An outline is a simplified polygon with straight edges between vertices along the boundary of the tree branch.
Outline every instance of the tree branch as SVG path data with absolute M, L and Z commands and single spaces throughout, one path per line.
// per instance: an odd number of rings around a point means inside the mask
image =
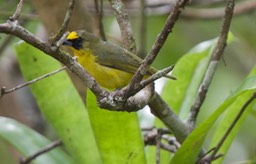
M 165 42 L 174 25 L 178 19 L 179 16 L 182 10 L 182 8 L 184 8 L 186 4 L 189 0 L 178 0 L 175 7 L 172 11 L 168 17 L 162 30 L 158 36 L 154 44 L 153 45 L 151 50 L 143 61 L 142 63 L 134 75 L 131 82 L 128 86 L 126 90 L 126 93 L 130 93 L 130 91 L 137 87 L 138 87 L 139 82 L 141 81 L 143 77 L 147 72 L 148 69 L 153 62 L 157 55 L 160 50 Z
M 149 107 L 151 108 L 151 112 L 163 122 L 174 135 L 179 142 L 182 143 L 188 135 L 189 134 L 189 130 L 188 128 L 178 117 L 170 108 L 166 102 L 165 102 L 156 92 L 149 103 Z
M 50 151 L 51 150 L 63 144 L 62 143 L 60 140 L 57 140 L 55 141 L 54 142 L 50 144 L 45 146 L 45 147 L 40 150 L 36 152 L 30 156 L 26 158 L 21 160 L 20 163 L 21 164 L 28 164 L 33 160 L 37 158 L 39 156 Z
M 61 71 L 65 70 L 66 68 L 66 66 L 63 67 L 59 69 L 44 75 L 34 79 L 30 81 L 23 84 L 22 84 L 10 89 L 6 89 L 5 87 L 2 87 L 0 93 L 0 99 L 6 94 L 7 94 L 22 88 L 34 83 L 48 77 L 60 72 Z
M 70 0 L 67 12 L 66 13 L 64 20 L 58 32 L 51 38 L 50 39 L 51 43 L 56 43 L 63 35 L 67 28 L 70 21 L 71 16 L 75 5 L 75 0 Z M 61 44 L 59 45 L 58 45 L 57 43 L 58 48 Z
M 18 20 L 19 17 L 21 13 L 23 7 L 24 1 L 25 0 L 20 0 L 19 4 L 17 6 L 16 10 L 12 16 L 11 15 L 10 20 Z
M 233 14 L 234 6 L 234 1 L 232 0 L 228 0 L 227 3 L 221 31 L 217 44 L 213 52 L 213 55 L 206 71 L 205 75 L 199 88 L 198 91 L 195 101 L 190 111 L 190 118 L 188 119 L 188 123 L 191 127 L 191 130 L 193 130 L 195 126 L 198 113 L 205 99 L 208 89 L 210 85 L 215 72 L 220 59 L 224 52 L 224 50 L 226 46 L 226 42 L 227 40 L 230 27 Z
M 119 25 L 121 31 L 123 44 L 124 48 L 125 48 L 131 52 L 134 53 L 136 53 L 136 47 L 135 40 L 133 36 L 131 25 L 130 23 L 128 14 L 124 6 L 124 5 L 121 0 L 110 0 L 113 9 L 114 9 L 116 17 L 116 19 Z

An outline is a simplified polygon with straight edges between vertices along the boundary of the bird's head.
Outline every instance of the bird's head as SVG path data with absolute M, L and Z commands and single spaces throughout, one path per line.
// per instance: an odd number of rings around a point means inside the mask
M 62 45 L 67 46 L 69 46 L 75 48 L 77 50 L 81 49 L 83 44 L 84 40 L 79 34 L 79 32 L 75 31 L 70 32 L 67 36 L 66 39 L 63 43 Z

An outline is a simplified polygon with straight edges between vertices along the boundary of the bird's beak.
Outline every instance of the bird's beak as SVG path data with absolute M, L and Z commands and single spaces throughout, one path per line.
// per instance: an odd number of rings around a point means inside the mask
M 62 45 L 67 46 L 72 46 L 72 42 L 69 40 L 65 40 L 62 44 Z

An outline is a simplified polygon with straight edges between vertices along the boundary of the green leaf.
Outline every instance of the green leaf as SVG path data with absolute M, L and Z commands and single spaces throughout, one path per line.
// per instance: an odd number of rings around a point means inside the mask
M 231 109 L 230 112 L 232 112 L 232 109 L 241 109 L 241 108 L 243 104 L 252 94 L 256 89 L 256 76 L 251 73 L 245 81 L 239 88 L 236 92 L 231 95 L 227 100 L 222 103 L 212 115 L 201 124 L 189 135 L 175 155 L 172 161 L 171 160 L 171 164 L 180 163 L 186 164 L 193 163 L 197 160 L 198 155 L 202 148 L 203 143 L 206 136 L 209 130 L 220 115 L 229 108 Z M 230 139 L 229 137 L 227 144 L 224 148 L 225 149 L 230 146 L 229 145 L 229 144 L 232 139 L 232 134 Z M 256 72 L 255 67 L 252 71 L 252 72 Z M 223 136 L 223 132 L 222 135 L 218 135 L 218 138 L 219 137 Z M 230 124 L 230 120 L 228 118 L 229 122 Z M 219 141 L 218 139 L 215 140 Z
M 31 155 L 41 149 L 47 145 L 51 143 L 52 142 L 43 136 L 22 124 L 14 120 L 7 118 L 4 117 L 0 117 L 0 137 L 2 138 L 10 144 L 12 145 L 24 155 L 27 156 Z M 34 160 L 34 163 L 41 164 L 60 164 L 58 163 L 68 164 L 73 163 L 72 159 L 62 150 L 60 148 L 56 148 L 52 150 L 42 155 L 41 155 Z
M 256 66 L 251 72 L 248 77 L 245 81 L 237 90 L 233 95 L 234 95 L 240 92 L 240 94 L 236 101 L 229 106 L 226 111 L 223 117 L 220 121 L 214 132 L 214 135 L 211 142 L 210 143 L 210 147 L 214 147 L 220 140 L 226 132 L 243 106 L 246 102 L 252 95 L 256 87 Z M 226 154 L 230 147 L 232 142 L 239 131 L 241 126 L 241 125 L 247 116 L 250 110 L 246 109 L 242 116 L 236 124 L 234 128 L 231 132 L 219 151 L 220 154 Z M 219 158 L 218 160 L 214 161 L 214 163 L 222 163 L 224 158 Z
M 176 80 L 169 80 L 166 85 L 163 91 L 162 96 L 168 103 L 172 108 L 179 115 L 181 119 L 185 120 L 187 117 L 195 96 L 198 88 L 205 73 L 208 64 L 210 59 L 210 55 L 212 51 L 212 49 L 216 43 L 216 39 L 206 41 L 196 46 L 179 60 L 175 66 L 172 75 L 178 79 Z
M 131 163 L 131 164 L 136 163 L 142 164 L 146 162 L 144 150 L 144 145 L 142 141 L 141 131 L 139 125 L 138 119 L 136 113 L 119 112 L 115 112 L 102 109 L 100 109 L 97 105 L 95 97 L 90 90 L 88 91 L 87 98 L 87 105 L 88 111 L 97 142 L 105 164 L 109 164 L 116 163 L 118 164 Z
M 89 119 L 89 117 L 83 102 L 80 97 L 66 72 L 63 71 L 57 74 L 30 85 L 33 94 L 42 113 L 55 130 L 69 152 L 74 159 L 76 163 L 102 163 L 101 159 L 94 136 Z M 55 60 L 29 45 L 23 42 L 16 46 L 16 51 L 19 63 L 23 74 L 26 80 L 30 80 L 60 68 L 60 64 Z
M 169 80 L 166 85 L 163 91 L 162 96 L 179 116 L 182 120 L 186 120 L 188 116 L 191 107 L 193 103 L 199 87 L 206 71 L 212 54 L 212 52 L 217 43 L 217 39 L 213 39 L 211 40 L 205 41 L 197 45 L 193 48 L 178 61 L 175 65 L 172 75 L 178 79 L 176 80 Z M 228 42 L 234 41 L 234 37 L 230 31 L 228 38 Z

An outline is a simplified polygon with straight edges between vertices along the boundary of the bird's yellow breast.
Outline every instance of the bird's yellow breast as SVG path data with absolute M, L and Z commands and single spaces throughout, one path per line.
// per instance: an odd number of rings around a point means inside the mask
M 89 72 L 91 76 L 93 76 L 98 83 L 103 87 L 108 89 L 113 90 L 121 88 L 127 85 L 130 81 L 133 75 L 131 73 L 125 72 L 121 70 L 116 69 L 100 65 L 100 64 L 96 62 L 96 56 L 92 54 L 91 50 L 87 49 L 87 50 L 82 49 L 78 50 L 72 48 L 72 50 L 74 54 L 78 59 L 78 62 Z

